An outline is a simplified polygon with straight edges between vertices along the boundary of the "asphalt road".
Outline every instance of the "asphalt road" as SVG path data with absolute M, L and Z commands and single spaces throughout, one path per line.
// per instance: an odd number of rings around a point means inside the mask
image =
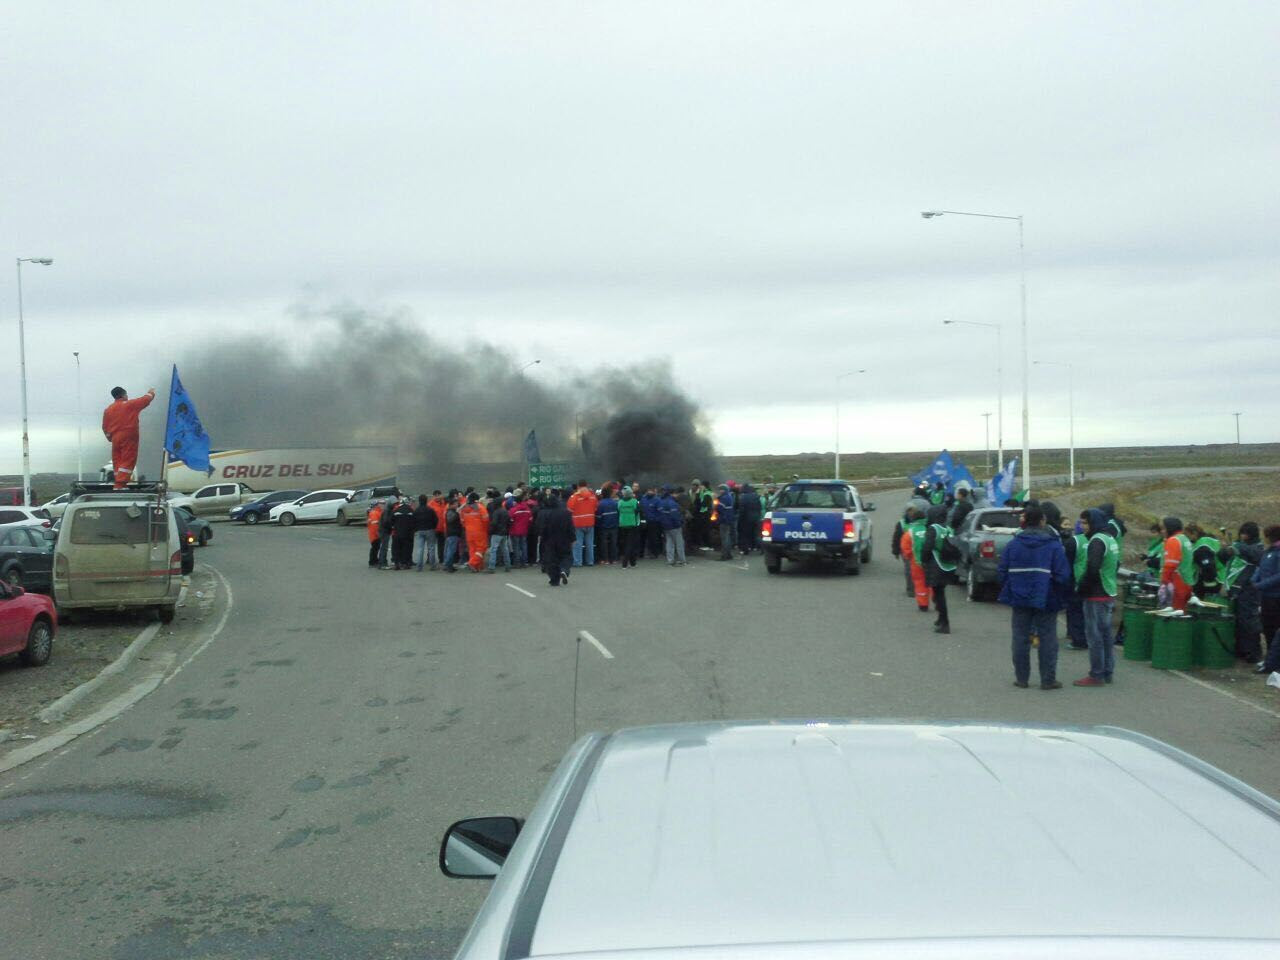
M 792 568 L 768 577 L 760 563 L 695 562 L 680 570 L 658 563 L 579 571 L 568 588 L 551 590 L 535 570 L 491 576 L 374 572 L 366 568 L 364 530 L 316 526 L 288 529 L 223 526 L 210 560 L 234 587 L 234 602 L 222 633 L 167 683 L 121 716 L 57 753 L 0 776 L 0 893 L 6 913 L 0 956 L 30 958 L 440 957 L 450 955 L 487 890 L 483 882 L 445 881 L 436 870 L 437 838 L 453 819 L 478 813 L 526 813 L 573 736 L 574 657 L 580 656 L 578 730 L 685 719 L 833 716 L 951 718 L 1119 724 L 1172 741 L 1273 795 L 1280 795 L 1280 718 L 1184 679 L 1120 661 L 1116 684 L 1106 689 L 1018 690 L 1011 686 L 1006 611 L 953 598 L 953 635 L 940 638 L 904 594 L 901 572 L 881 535 L 875 560 L 860 577 Z M 1067 681 L 1084 672 L 1084 654 L 1064 652 L 1061 675 Z M 587 629 L 614 658 L 575 637 Z M 1077 809 L 1063 796 L 1062 816 L 1102 815 Z

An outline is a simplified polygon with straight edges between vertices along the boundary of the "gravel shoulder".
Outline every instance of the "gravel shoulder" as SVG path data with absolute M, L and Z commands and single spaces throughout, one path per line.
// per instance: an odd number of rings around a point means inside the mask
M 17 656 L 0 658 L 0 741 L 9 738 L 25 738 L 48 729 L 34 719 L 39 711 L 81 684 L 91 679 L 112 663 L 152 620 L 151 614 L 94 612 L 78 615 L 69 623 L 59 627 L 51 660 L 42 667 L 25 667 Z M 200 596 L 210 593 L 214 575 L 197 565 L 189 581 L 174 622 L 161 628 L 152 645 L 193 632 L 207 615 Z M 138 659 L 145 664 L 150 652 L 144 649 Z

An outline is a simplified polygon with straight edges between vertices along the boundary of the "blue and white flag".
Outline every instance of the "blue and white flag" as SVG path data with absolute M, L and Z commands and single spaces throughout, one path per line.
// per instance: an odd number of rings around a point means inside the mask
M 531 429 L 524 440 L 523 447 L 523 455 L 526 462 L 530 464 L 534 464 L 541 463 L 539 450 L 535 431 Z
M 1007 462 L 1002 470 L 986 484 L 986 498 L 989 505 L 1000 506 L 1013 497 L 1016 486 L 1018 458 L 1013 458 Z
M 972 489 L 977 486 L 975 478 L 966 466 L 953 458 L 949 451 L 943 450 L 933 461 L 910 478 L 914 487 L 923 482 L 927 483 L 931 488 L 940 481 L 948 493 L 954 493 L 957 485 L 966 486 Z
M 213 471 L 210 462 L 210 439 L 201 422 L 192 401 L 181 382 L 175 364 L 173 368 L 164 446 L 171 458 L 182 461 L 192 470 L 204 470 L 210 476 Z

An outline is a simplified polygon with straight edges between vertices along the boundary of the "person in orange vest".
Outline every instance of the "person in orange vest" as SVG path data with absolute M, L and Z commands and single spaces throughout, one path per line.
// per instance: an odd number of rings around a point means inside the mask
M 480 500 L 479 492 L 472 491 L 468 495 L 466 504 L 460 509 L 459 513 L 465 534 L 468 557 L 468 567 L 473 572 L 478 572 L 483 569 L 489 544 L 489 533 L 488 512 Z
M 435 555 L 441 564 L 443 560 L 446 535 L 446 513 L 450 501 L 438 490 L 434 490 L 432 496 L 428 503 L 437 517 L 437 524 L 435 532 L 436 542 L 436 550 Z M 457 492 L 451 490 L 451 496 Z
M 114 478 L 114 489 L 121 490 L 132 480 L 139 453 L 139 415 L 154 399 L 156 392 L 153 387 L 142 397 L 130 400 L 124 388 L 117 386 L 111 390 L 113 401 L 104 411 L 102 422 L 103 433 L 111 443 Z
M 380 523 L 384 508 L 382 502 L 379 500 L 374 502 L 367 514 L 366 523 L 367 534 L 370 544 L 368 565 L 372 568 L 377 568 L 379 564 L 379 550 L 381 537 L 380 530 Z
M 923 544 L 925 529 L 922 512 L 917 507 L 909 507 L 906 513 L 906 521 L 899 543 L 901 555 L 909 564 L 914 595 L 918 608 L 922 612 L 928 612 L 930 601 L 930 589 L 927 584 L 924 567 L 917 558 L 917 547 Z
M 1192 591 L 1191 585 L 1194 580 L 1194 562 L 1191 542 L 1184 533 L 1182 521 L 1176 517 L 1165 517 L 1162 521 L 1162 531 L 1165 537 L 1161 576 L 1162 592 L 1167 590 L 1169 594 L 1168 604 L 1178 610 L 1185 610 Z
M 589 487 L 585 480 L 579 480 L 577 489 L 568 499 L 567 506 L 571 514 L 575 531 L 575 539 L 572 552 L 573 567 L 593 566 L 595 561 L 595 534 L 596 512 L 599 498 Z

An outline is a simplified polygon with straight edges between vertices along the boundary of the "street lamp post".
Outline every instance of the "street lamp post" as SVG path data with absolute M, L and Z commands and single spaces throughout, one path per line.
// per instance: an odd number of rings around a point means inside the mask
M 991 412 L 986 412 L 982 414 L 984 419 L 985 456 L 984 463 L 986 472 L 990 477 L 991 471 L 990 444 L 990 422 Z
M 1236 412 L 1232 414 L 1235 418 L 1236 434 L 1236 443 L 1239 448 L 1241 443 L 1240 434 L 1240 420 L 1241 412 Z
M 837 385 L 835 406 L 836 426 L 834 468 L 834 479 L 840 479 L 840 403 L 839 382 L 850 376 L 865 373 L 866 369 L 853 370 L 837 377 L 836 381 Z
M 22 426 L 23 472 L 23 504 L 31 507 L 31 480 L 29 438 L 29 426 L 25 353 L 25 339 L 22 288 L 22 264 L 26 262 L 48 266 L 54 262 L 51 258 L 16 258 L 20 357 L 20 383 Z
M 1029 490 L 1031 486 L 1031 473 L 1029 427 L 1029 354 L 1026 294 L 1026 273 L 1023 216 L 995 215 L 991 214 L 948 210 L 922 211 L 921 216 L 927 220 L 947 214 L 1016 221 L 1018 225 L 1019 262 L 1020 270 L 1020 304 L 1022 371 L 1022 459 L 1023 487 Z
M 1073 386 L 1073 366 L 1070 362 L 1048 361 L 1033 361 L 1035 365 L 1048 365 L 1065 367 L 1068 372 L 1069 428 L 1069 470 L 1070 474 L 1069 485 L 1074 487 L 1076 474 L 1074 466 L 1074 417 Z
M 1002 471 L 1004 467 L 1003 450 L 1003 363 L 1002 328 L 1000 324 L 978 321 L 944 319 L 943 324 L 961 324 L 979 326 L 996 330 L 997 348 L 997 423 L 998 469 Z
M 518 374 L 522 372 L 530 367 L 541 363 L 541 359 L 535 359 L 526 363 L 519 368 L 517 372 Z
M 79 351 L 73 351 L 76 364 L 76 412 L 77 434 L 77 480 L 83 481 L 82 431 L 82 406 L 81 373 L 80 355 Z

